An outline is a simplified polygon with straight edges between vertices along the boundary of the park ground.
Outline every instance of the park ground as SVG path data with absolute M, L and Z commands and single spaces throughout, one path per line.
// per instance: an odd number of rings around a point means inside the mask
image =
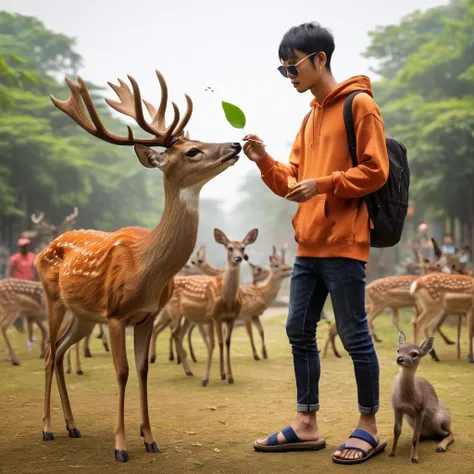
M 338 466 L 331 463 L 331 453 L 346 439 L 357 420 L 355 387 L 350 357 L 342 350 L 343 358 L 338 360 L 330 352 L 322 362 L 319 421 L 321 434 L 327 439 L 328 447 L 320 452 L 270 454 L 254 452 L 252 445 L 254 439 L 281 429 L 291 420 L 295 406 L 292 359 L 285 332 L 284 307 L 281 314 L 265 321 L 269 360 L 253 361 L 244 327 L 235 329 L 232 345 L 234 386 L 220 380 L 216 361 L 212 368 L 210 386 L 201 388 L 200 379 L 204 370 L 204 349 L 195 333 L 198 363 L 192 365 L 196 377 L 185 377 L 181 367 L 167 360 L 168 334 L 159 339 L 158 361 L 150 366 L 149 381 L 150 416 L 154 435 L 162 452 L 158 455 L 146 453 L 139 435 L 139 398 L 133 360 L 132 337 L 128 336 L 130 375 L 126 397 L 126 422 L 129 463 L 122 464 L 114 461 L 113 441 L 117 396 L 117 386 L 110 353 L 105 353 L 97 339 L 93 339 L 93 358 L 83 360 L 84 375 L 66 375 L 75 419 L 83 435 L 82 439 L 70 439 L 66 433 L 57 387 L 53 385 L 52 409 L 54 441 L 44 443 L 41 439 L 44 373 L 37 346 L 30 352 L 26 351 L 25 336 L 10 328 L 11 339 L 22 364 L 18 367 L 10 366 L 2 340 L 0 348 L 0 473 L 133 473 L 154 472 L 167 474 L 194 472 L 214 474 L 247 473 L 254 474 L 284 472 L 311 473 L 356 472 L 373 473 L 430 472 L 472 473 L 474 464 L 474 365 L 466 362 L 466 337 L 463 333 L 463 359 L 456 360 L 455 348 L 436 340 L 436 348 L 442 361 L 437 364 L 426 357 L 417 373 L 433 383 L 439 396 L 451 410 L 456 441 L 446 453 L 438 454 L 432 441 L 421 442 L 419 465 L 409 464 L 411 430 L 406 423 L 400 440 L 398 456 L 392 459 L 387 456 L 391 443 L 392 415 L 390 400 L 391 387 L 396 373 L 396 334 L 387 315 L 382 315 L 375 323 L 384 342 L 377 345 L 381 368 L 381 407 L 378 420 L 381 437 L 389 442 L 386 453 L 361 466 Z M 322 323 L 317 336 L 321 348 L 329 325 Z M 403 318 L 403 328 L 411 335 L 408 312 Z M 448 334 L 454 338 L 454 329 L 449 329 Z

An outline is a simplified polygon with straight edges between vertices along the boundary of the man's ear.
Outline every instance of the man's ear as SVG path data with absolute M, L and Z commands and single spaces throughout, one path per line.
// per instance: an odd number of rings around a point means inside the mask
M 151 148 L 141 144 L 136 144 L 134 147 L 137 156 L 140 162 L 144 167 L 149 168 L 158 168 L 162 170 L 166 165 L 168 161 L 164 154 L 156 151 Z

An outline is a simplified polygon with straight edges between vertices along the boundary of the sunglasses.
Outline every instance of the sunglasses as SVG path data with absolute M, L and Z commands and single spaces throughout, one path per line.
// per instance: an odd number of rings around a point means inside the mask
M 290 74 L 293 76 L 297 77 L 299 73 L 297 67 L 300 64 L 308 58 L 313 56 L 318 53 L 317 52 L 313 52 L 299 61 L 299 62 L 294 65 L 288 66 L 286 67 L 282 65 L 277 68 L 279 72 L 284 76 L 282 77 L 288 78 L 288 74 Z

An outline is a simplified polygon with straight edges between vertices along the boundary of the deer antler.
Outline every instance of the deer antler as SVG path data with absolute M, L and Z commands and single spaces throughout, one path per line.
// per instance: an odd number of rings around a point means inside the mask
M 77 218 L 78 214 L 78 208 L 74 206 L 73 213 L 66 217 L 65 218 L 62 223 L 59 227 L 62 228 L 66 226 L 72 222 Z
M 119 79 L 119 87 L 109 82 L 109 86 L 116 92 L 120 102 L 105 99 L 106 103 L 115 110 L 125 115 L 132 117 L 143 130 L 153 135 L 151 139 L 138 138 L 134 137 L 132 129 L 127 125 L 128 137 L 121 136 L 107 130 L 97 113 L 91 97 L 84 80 L 78 75 L 78 84 L 66 77 L 65 80 L 72 94 L 67 101 L 60 101 L 52 96 L 50 97 L 54 105 L 64 112 L 86 131 L 94 136 L 112 144 L 125 145 L 143 144 L 149 146 L 162 146 L 167 147 L 171 146 L 173 139 L 181 135 L 191 116 L 193 107 L 191 98 L 186 95 L 187 107 L 185 115 L 179 124 L 179 111 L 177 105 L 173 102 L 174 118 L 168 129 L 165 125 L 165 116 L 168 94 L 166 82 L 161 74 L 157 69 L 156 73 L 162 90 L 162 95 L 158 111 L 149 102 L 143 101 L 152 117 L 152 122 L 147 122 L 144 117 L 140 89 L 134 78 L 129 75 L 128 77 L 132 85 L 132 91 L 126 83 Z M 88 114 L 84 110 L 84 104 Z
M 40 225 L 43 220 L 45 215 L 44 212 L 42 212 L 37 215 L 36 214 L 36 213 L 31 214 L 31 218 L 32 222 L 36 225 Z

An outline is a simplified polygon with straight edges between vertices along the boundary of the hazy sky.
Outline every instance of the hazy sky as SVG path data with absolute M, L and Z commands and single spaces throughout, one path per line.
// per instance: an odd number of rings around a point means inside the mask
M 242 131 L 234 129 L 226 122 L 220 104 L 221 99 L 241 106 L 247 117 L 245 131 L 259 134 L 265 141 L 271 155 L 286 162 L 289 150 L 288 143 L 292 141 L 311 100 L 310 94 L 298 95 L 276 69 L 279 64 L 277 53 L 279 41 L 288 28 L 306 21 L 317 21 L 333 30 L 336 44 L 332 67 L 336 79 L 341 81 L 353 75 L 364 74 L 371 76 L 369 62 L 361 56 L 369 42 L 368 32 L 378 25 L 395 24 L 402 17 L 417 9 L 424 9 L 446 3 L 442 0 L 330 0 L 326 1 L 308 0 L 182 0 L 178 1 L 150 0 L 0 0 L 0 7 L 5 10 L 38 17 L 49 29 L 77 38 L 76 50 L 85 58 L 80 72 L 83 77 L 100 85 L 131 73 L 139 83 L 144 97 L 152 103 L 159 101 L 159 87 L 153 70 L 160 69 L 169 83 L 170 97 L 184 110 L 184 93 L 190 94 L 194 102 L 194 113 L 188 128 L 193 138 L 205 141 L 239 141 L 243 136 Z M 258 171 L 244 156 L 235 166 L 205 186 L 202 196 L 219 197 L 231 205 L 240 178 L 250 169 Z M 208 86 L 214 87 L 214 94 L 203 90 Z M 131 167 L 136 164 L 131 152 Z

